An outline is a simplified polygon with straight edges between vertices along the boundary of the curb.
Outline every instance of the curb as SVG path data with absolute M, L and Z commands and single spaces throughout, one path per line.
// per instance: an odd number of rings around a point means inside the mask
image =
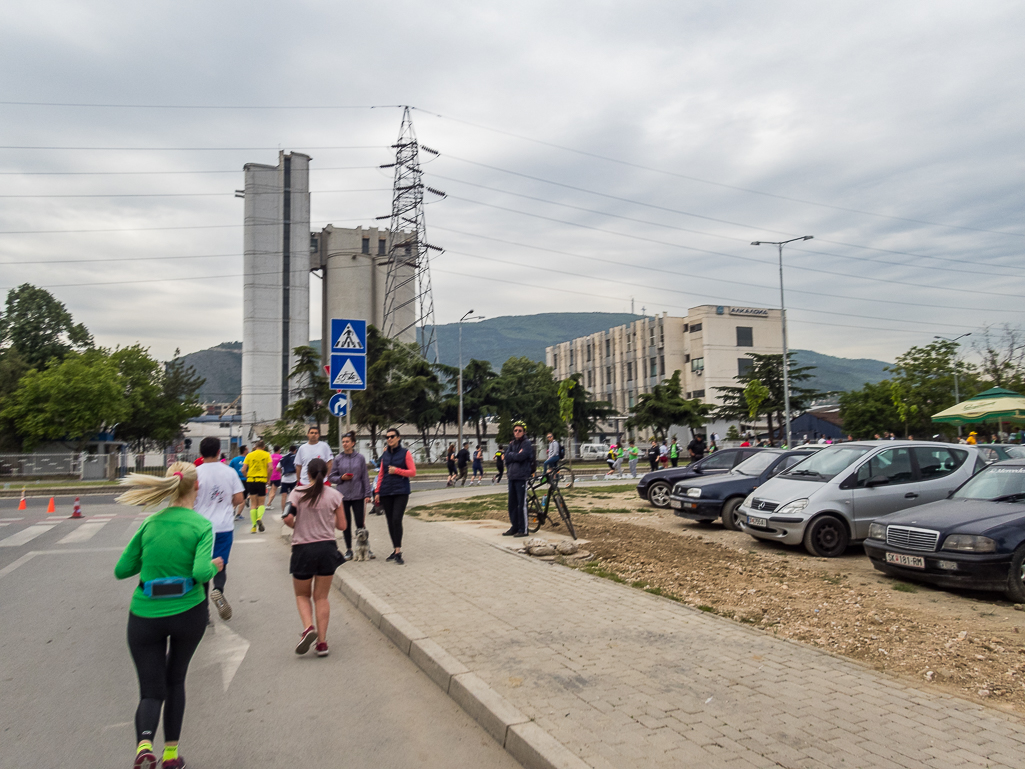
M 480 678 L 356 579 L 336 572 L 332 585 L 377 627 L 434 682 L 526 769 L 590 769 L 589 765 L 516 708 Z M 291 531 L 284 527 L 280 537 L 287 543 L 291 541 Z

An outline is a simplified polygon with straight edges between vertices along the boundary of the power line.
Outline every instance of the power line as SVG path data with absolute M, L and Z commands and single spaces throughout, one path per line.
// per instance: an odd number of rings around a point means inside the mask
M 91 194 L 52 194 L 0 195 L 0 199 L 22 199 L 109 198 L 143 198 L 166 197 L 234 197 L 235 193 L 231 192 L 184 193 L 113 193 Z M 367 188 L 363 189 L 333 190 L 311 190 L 310 193 L 327 194 L 379 192 L 388 192 L 389 188 Z M 280 196 L 280 191 L 257 192 L 253 195 L 271 194 Z
M 232 169 L 230 170 L 196 170 L 174 171 L 169 170 L 151 171 L 14 171 L 0 171 L 0 175 L 7 176 L 17 175 L 22 176 L 75 176 L 98 175 L 168 175 L 233 174 L 243 173 L 243 169 Z M 379 169 L 379 164 L 365 166 L 323 167 L 309 168 L 310 173 L 326 171 L 345 170 L 364 170 Z
M 7 231 L 0 231 L 0 235 L 49 234 L 73 234 L 96 233 L 152 231 L 243 228 L 246 224 L 238 224 L 214 225 L 182 225 L 158 227 L 123 228 L 75 229 L 51 230 Z M 364 217 L 340 219 L 335 219 L 321 222 L 324 226 L 334 223 L 364 222 L 373 219 L 374 215 L 364 216 Z M 267 222 L 263 223 L 257 222 L 249 226 L 280 226 L 279 222 Z
M 18 101 L 0 101 L 0 105 L 85 108 L 155 109 L 186 110 L 288 110 L 299 109 L 324 110 L 401 109 L 405 105 L 183 105 L 92 103 L 44 102 Z
M 11 145 L 0 145 L 0 150 L 42 150 L 53 151 L 57 150 L 80 151 L 281 151 L 283 147 L 138 147 L 63 146 Z M 361 146 L 306 146 L 303 150 L 347 150 L 388 149 L 387 145 L 365 145 Z

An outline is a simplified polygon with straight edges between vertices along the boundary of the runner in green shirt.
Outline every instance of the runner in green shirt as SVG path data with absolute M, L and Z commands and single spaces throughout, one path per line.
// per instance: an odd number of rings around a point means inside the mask
M 637 478 L 637 466 L 641 451 L 635 444 L 635 440 L 630 438 L 628 450 L 627 448 L 626 453 L 629 463 L 629 467 L 632 478 Z
M 679 456 L 679 448 L 676 437 L 674 436 L 669 449 L 669 455 L 671 464 L 674 468 L 678 466 Z
M 138 575 L 139 582 L 131 600 L 127 631 L 129 649 L 137 670 L 141 698 L 135 716 L 137 751 L 133 769 L 155 769 L 159 760 L 152 750 L 156 729 L 164 709 L 164 734 L 163 769 L 184 769 L 185 763 L 177 752 L 185 705 L 185 680 L 190 660 L 205 632 L 209 618 L 204 585 L 224 566 L 222 558 L 211 558 L 214 538 L 211 522 L 193 510 L 199 486 L 195 465 L 178 461 L 170 466 L 164 478 L 133 474 L 121 481 L 129 489 L 116 499 L 119 503 L 153 508 L 167 500 L 171 505 L 145 519 L 115 565 L 115 576 L 121 580 Z

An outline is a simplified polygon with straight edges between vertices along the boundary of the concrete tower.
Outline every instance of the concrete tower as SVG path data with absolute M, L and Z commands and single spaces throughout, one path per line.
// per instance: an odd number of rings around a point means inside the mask
M 253 425 L 277 420 L 291 401 L 288 375 L 295 363 L 292 349 L 309 343 L 310 202 L 309 183 L 309 155 L 280 152 L 278 165 L 245 164 L 244 284 L 243 358 L 242 367 L 242 441 L 248 443 Z

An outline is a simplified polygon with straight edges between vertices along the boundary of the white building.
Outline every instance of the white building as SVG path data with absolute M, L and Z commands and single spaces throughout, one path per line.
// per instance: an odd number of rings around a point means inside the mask
M 626 420 L 641 394 L 651 392 L 653 386 L 681 371 L 681 389 L 685 398 L 696 398 L 708 404 L 720 404 L 715 388 L 737 385 L 735 377 L 752 365 L 748 353 L 782 354 L 782 331 L 779 309 L 705 305 L 689 309 L 686 317 L 656 316 L 643 319 L 546 348 L 546 364 L 552 368 L 557 381 L 576 373 L 582 374 L 584 386 L 598 399 L 609 401 L 620 414 L 619 425 Z M 723 436 L 728 428 L 727 423 L 715 422 L 708 425 L 707 430 Z M 682 440 L 687 433 L 681 429 L 674 430 Z

